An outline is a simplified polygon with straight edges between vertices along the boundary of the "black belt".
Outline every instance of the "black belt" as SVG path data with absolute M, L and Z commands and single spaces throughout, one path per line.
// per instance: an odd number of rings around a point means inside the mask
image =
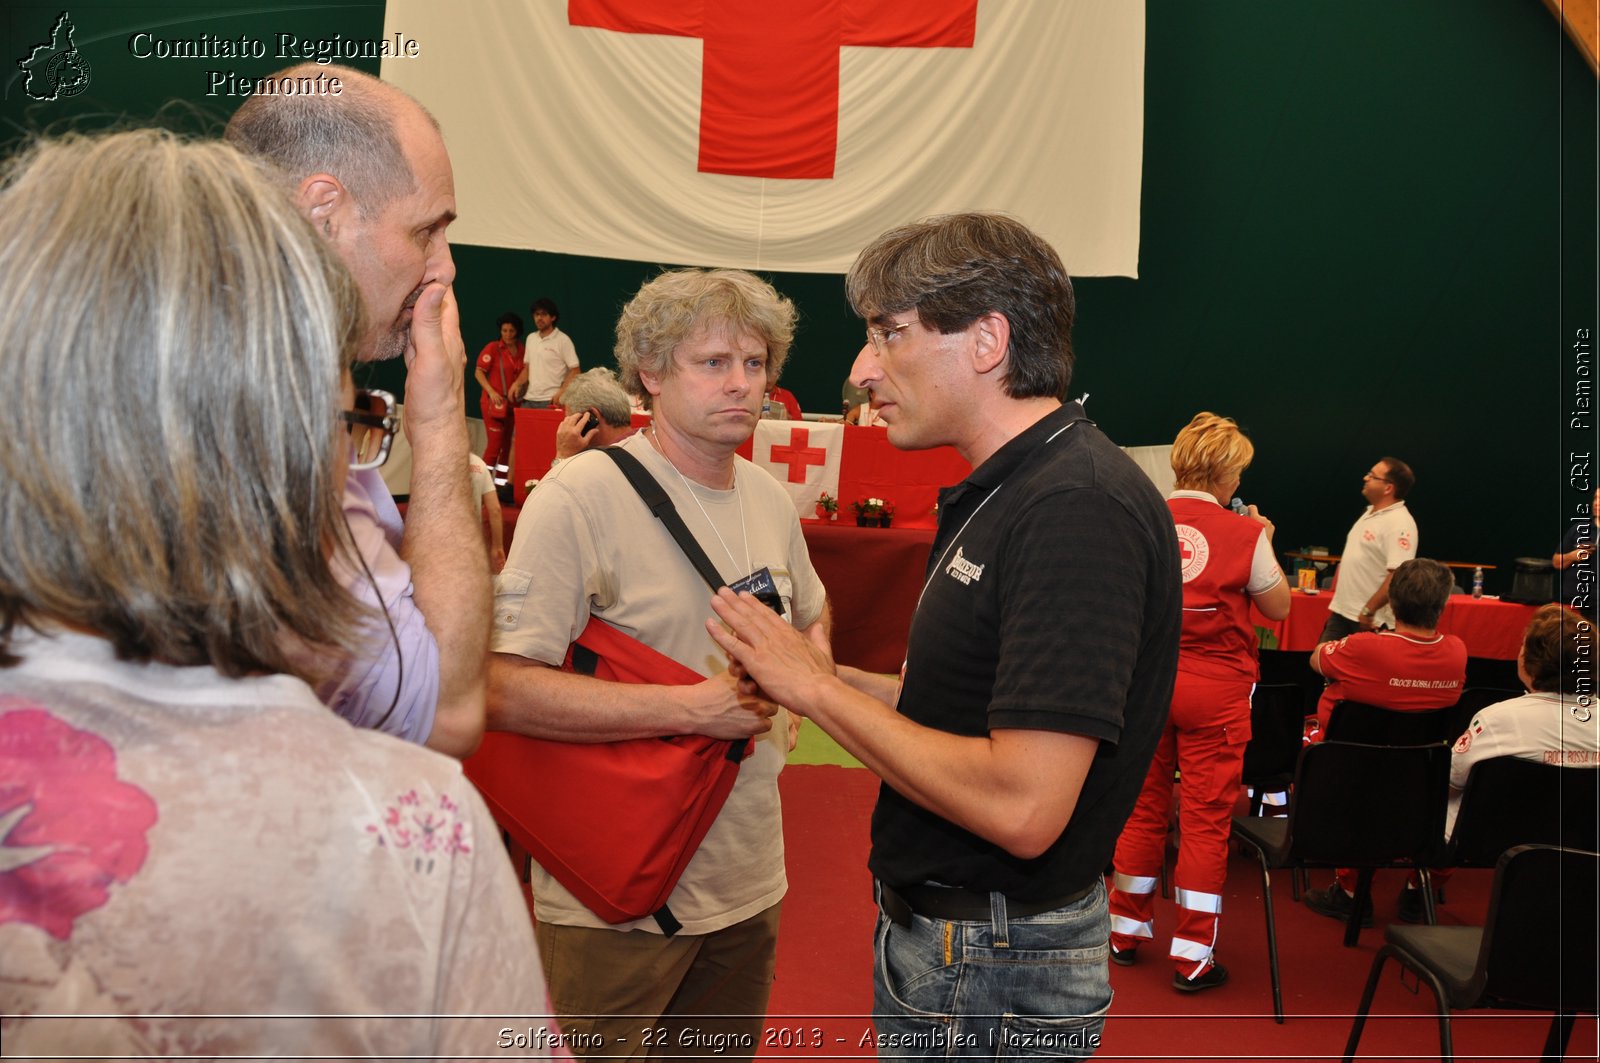
M 910 926 L 913 913 L 929 918 L 956 921 L 988 921 L 993 915 L 990 894 L 972 889 L 926 885 L 909 886 L 896 889 L 879 880 L 879 904 L 890 921 L 902 926 Z M 1006 897 L 1007 918 L 1024 918 L 1055 910 L 1079 901 L 1091 893 L 1096 883 L 1092 880 L 1089 885 L 1062 896 L 1033 901 L 1017 901 Z

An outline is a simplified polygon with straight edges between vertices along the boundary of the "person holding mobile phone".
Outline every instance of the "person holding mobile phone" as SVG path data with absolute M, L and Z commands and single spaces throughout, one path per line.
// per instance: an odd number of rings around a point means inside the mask
M 566 389 L 567 416 L 563 419 L 556 432 L 556 457 L 550 468 L 588 449 L 613 445 L 633 434 L 630 400 L 613 371 L 607 368 L 595 368 L 577 376 Z

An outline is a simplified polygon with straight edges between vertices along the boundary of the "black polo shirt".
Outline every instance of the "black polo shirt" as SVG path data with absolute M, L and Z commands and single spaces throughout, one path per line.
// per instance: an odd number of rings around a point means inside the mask
M 883 784 L 873 816 L 870 869 L 893 887 L 929 882 L 1005 893 L 1016 900 L 1039 900 L 1081 889 L 1103 872 L 1137 796 L 1167 716 L 1176 671 L 1182 603 L 1179 557 L 1171 514 L 1148 477 L 1086 418 L 1078 403 L 1068 403 L 1008 442 L 960 484 L 941 493 L 939 527 L 929 561 L 927 583 L 911 626 L 899 711 L 919 724 L 971 737 L 1006 728 L 1066 732 L 1101 740 L 1072 817 L 1061 836 L 1042 856 L 1025 861 L 922 808 Z

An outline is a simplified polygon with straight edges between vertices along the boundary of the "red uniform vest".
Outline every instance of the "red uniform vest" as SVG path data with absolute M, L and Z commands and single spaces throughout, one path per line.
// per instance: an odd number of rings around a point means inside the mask
M 1249 583 L 1256 544 L 1264 528 L 1259 522 L 1233 513 L 1212 502 L 1189 498 L 1172 498 L 1167 501 L 1177 527 L 1183 577 L 1183 621 L 1180 645 L 1179 669 L 1202 677 L 1255 681 L 1259 673 L 1257 636 L 1249 613 L 1250 599 L 1245 589 Z

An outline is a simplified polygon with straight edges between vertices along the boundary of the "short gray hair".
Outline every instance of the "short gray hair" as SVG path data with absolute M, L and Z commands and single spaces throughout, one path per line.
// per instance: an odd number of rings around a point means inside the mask
M 261 165 L 220 142 L 186 142 L 168 133 L 149 130 L 40 143 L 11 161 L 0 181 L 0 315 L 0 371 L 9 389 L 0 420 L 0 665 L 16 663 L 10 640 L 18 624 L 43 630 L 60 623 L 85 628 L 109 640 L 121 659 L 214 666 L 230 677 L 264 671 L 314 676 L 290 654 L 292 637 L 337 651 L 358 650 L 369 612 L 343 589 L 330 571 L 329 557 L 347 537 L 338 487 L 346 458 L 339 426 L 341 376 L 359 341 L 360 297 L 346 270 Z
M 1393 572 L 1389 585 L 1389 604 L 1398 622 L 1417 627 L 1431 629 L 1436 627 L 1455 587 L 1454 577 L 1447 566 L 1435 560 L 1426 558 L 1413 558 L 1401 563 Z
M 416 187 L 416 179 L 399 142 L 394 119 L 397 106 L 414 105 L 438 128 L 437 122 L 416 101 L 402 91 L 360 71 L 337 65 L 300 64 L 267 76 L 266 81 L 281 84 L 321 72 L 341 79 L 342 93 L 257 93 L 240 106 L 228 123 L 223 137 L 243 150 L 270 161 L 287 180 L 296 183 L 313 173 L 329 172 L 348 188 L 362 217 L 369 217 Z
M 595 409 L 607 424 L 616 428 L 628 428 L 631 424 L 632 409 L 628 394 L 621 386 L 615 373 L 608 368 L 598 367 L 577 375 L 563 391 L 562 403 L 568 410 Z
M 616 326 L 615 354 L 622 384 L 630 394 L 645 396 L 640 370 L 665 377 L 674 371 L 673 354 L 677 347 L 707 325 L 724 325 L 736 332 L 750 331 L 763 339 L 768 353 L 767 382 L 778 380 L 792 343 L 797 313 L 792 301 L 780 295 L 771 284 L 746 271 L 734 269 L 683 269 L 664 272 L 646 283 L 623 309 Z

